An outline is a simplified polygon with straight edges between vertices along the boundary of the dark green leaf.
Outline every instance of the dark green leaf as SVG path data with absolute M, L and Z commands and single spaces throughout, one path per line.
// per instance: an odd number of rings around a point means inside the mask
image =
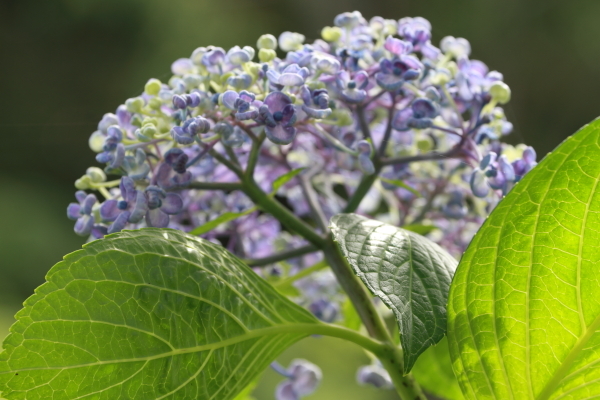
M 309 313 L 280 295 L 241 261 L 219 246 L 175 230 L 150 228 L 114 234 L 85 245 L 84 249 L 71 254 L 51 269 L 44 284 L 26 302 L 4 343 L 4 351 L 0 356 L 0 389 L 6 399 L 156 399 L 187 400 L 232 399 L 249 384 L 285 348 L 307 335 L 297 328 L 320 324 Z
M 448 400 L 463 400 L 464 398 L 457 380 L 452 369 L 452 365 L 448 347 L 448 342 L 445 337 L 437 344 L 426 350 L 419 358 L 415 364 L 412 373 L 417 381 L 427 392 Z
M 227 212 L 210 221 L 209 221 L 202 225 L 191 231 L 190 234 L 196 236 L 204 234 L 227 222 L 231 221 L 256 211 L 256 207 L 254 207 L 242 212 Z
M 344 254 L 358 275 L 371 291 L 393 310 L 399 325 L 404 356 L 405 373 L 409 372 L 420 354 L 443 338 L 446 330 L 446 305 L 448 290 L 457 261 L 437 245 L 421 235 L 354 214 L 341 214 L 331 218 L 332 231 Z
M 412 225 L 406 225 L 402 226 L 403 229 L 420 234 L 421 235 L 425 235 L 431 232 L 436 229 L 438 229 L 436 226 L 432 225 L 426 225 L 414 224 Z
M 449 344 L 455 370 L 465 397 L 469 399 L 533 399 L 580 400 L 600 397 L 600 283 L 599 275 L 600 245 L 600 121 L 596 120 L 568 139 L 523 178 L 493 211 L 473 240 L 462 259 L 453 283 L 449 301 Z
M 417 196 L 417 197 L 421 197 L 421 194 L 417 190 L 403 182 L 403 181 L 395 179 L 391 179 L 383 177 L 380 177 L 381 181 L 382 181 L 389 184 L 403 188 L 411 192 Z
M 300 168 L 289 171 L 285 174 L 280 176 L 273 181 L 273 186 L 272 193 L 277 193 L 277 192 L 280 188 L 291 180 L 304 170 L 306 168 Z

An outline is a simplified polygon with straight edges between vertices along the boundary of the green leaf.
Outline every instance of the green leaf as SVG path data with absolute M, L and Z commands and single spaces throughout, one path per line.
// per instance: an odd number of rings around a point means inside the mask
M 453 283 L 449 300 L 449 342 L 454 368 L 466 399 L 497 399 L 576 400 L 600 397 L 600 285 L 599 273 L 600 245 L 600 121 L 596 120 L 568 139 L 523 178 L 499 204 L 476 235 L 462 259 Z
M 299 168 L 290 171 L 285 174 L 280 176 L 273 181 L 273 186 L 272 193 L 275 195 L 280 188 L 291 180 L 304 170 L 306 168 Z
M 321 325 L 311 314 L 280 295 L 241 261 L 221 247 L 175 230 L 147 228 L 142 230 L 122 232 L 88 244 L 53 267 L 47 275 L 47 281 L 26 302 L 4 343 L 4 352 L 0 354 L 0 390 L 7 399 L 167 399 L 188 400 L 231 399 L 251 383 L 273 359 L 291 344 L 310 334 L 312 327 Z
M 426 391 L 430 393 L 448 400 L 462 400 L 464 399 L 458 382 L 452 369 L 452 364 L 449 352 L 447 339 L 443 338 L 438 344 L 427 349 L 418 359 L 412 371 L 413 375 L 417 381 Z
M 256 206 L 242 212 L 227 212 L 208 222 L 198 227 L 189 233 L 196 236 L 204 234 L 214 229 L 220 225 L 231 221 L 241 217 L 249 214 L 257 210 Z
M 383 177 L 380 177 L 380 180 L 386 183 L 400 187 L 405 189 L 416 195 L 418 197 L 422 197 L 421 193 L 412 187 L 403 182 L 403 181 L 395 179 L 391 179 Z
M 412 224 L 410 225 L 406 225 L 402 226 L 403 229 L 420 234 L 421 235 L 425 235 L 433 231 L 434 230 L 438 229 L 438 227 L 431 225 Z
M 354 214 L 339 214 L 331 219 L 332 231 L 344 254 L 357 274 L 372 292 L 393 310 L 399 325 L 404 356 L 404 373 L 408 373 L 421 353 L 443 338 L 446 330 L 446 305 L 448 290 L 457 261 L 437 245 L 421 235 Z

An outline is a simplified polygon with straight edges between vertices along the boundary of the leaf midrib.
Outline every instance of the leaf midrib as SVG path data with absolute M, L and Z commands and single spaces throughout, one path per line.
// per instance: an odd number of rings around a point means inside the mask
M 14 372 L 40 370 L 70 369 L 110 364 L 147 361 L 150 361 L 162 358 L 182 355 L 209 350 L 215 350 L 259 337 L 271 335 L 290 334 L 295 334 L 301 337 L 310 335 L 313 332 L 318 331 L 321 324 L 309 323 L 303 323 L 299 324 L 287 324 L 279 326 L 257 329 L 238 336 L 221 341 L 204 345 L 184 348 L 158 354 L 151 356 L 126 359 L 121 359 L 109 360 L 83 364 L 66 366 L 28 368 L 11 370 L 6 372 L 0 372 L 0 375 L 8 373 L 13 374 Z M 24 341 L 31 340 L 39 340 L 37 339 L 24 339 Z

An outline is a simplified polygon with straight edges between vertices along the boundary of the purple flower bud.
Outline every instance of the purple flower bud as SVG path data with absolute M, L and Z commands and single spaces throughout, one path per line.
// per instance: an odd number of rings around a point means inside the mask
M 377 388 L 388 389 L 394 387 L 388 372 L 381 366 L 377 364 L 372 365 L 364 366 L 358 370 L 356 378 L 359 384 L 365 385 L 366 384 L 371 385 Z
M 177 75 L 182 75 L 189 74 L 193 72 L 195 67 L 194 66 L 193 61 L 187 58 L 181 58 L 177 60 L 171 65 L 172 74 Z
M 174 95 L 172 99 L 173 104 L 175 108 L 180 109 L 185 109 L 187 106 L 187 102 L 184 96 L 178 95 Z
M 165 153 L 164 157 L 166 164 L 170 166 L 174 171 L 181 174 L 186 172 L 186 165 L 188 161 L 188 157 L 183 150 L 177 148 L 173 148 Z
M 308 308 L 318 319 L 325 322 L 330 323 L 334 321 L 338 318 L 340 312 L 339 307 L 336 303 L 325 299 L 319 299 L 309 304 Z
M 403 54 L 408 54 L 412 52 L 413 48 L 412 43 L 408 42 L 395 38 L 388 36 L 385 41 L 384 48 L 394 54 L 399 56 Z

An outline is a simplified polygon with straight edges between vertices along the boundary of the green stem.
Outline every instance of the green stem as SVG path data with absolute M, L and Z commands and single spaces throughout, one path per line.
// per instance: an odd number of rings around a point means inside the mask
M 386 356 L 378 357 L 388 372 L 398 394 L 402 400 L 427 400 L 427 399 L 419 385 L 411 374 L 403 375 L 401 370 L 396 362 L 397 356 L 392 355 L 387 357 Z
M 379 357 L 385 355 L 388 349 L 386 345 L 370 338 L 356 331 L 337 325 L 320 323 L 318 324 L 297 324 L 298 327 L 292 330 L 295 332 L 300 332 L 304 331 L 309 334 L 313 335 L 314 334 L 323 335 L 338 338 L 352 342 L 358 345 Z M 291 326 L 296 326 L 295 324 Z
M 251 177 L 244 177 L 242 184 L 242 189 L 247 196 L 258 206 L 266 212 L 272 215 L 282 223 L 286 227 L 303 237 L 318 248 L 322 248 L 325 244 L 325 239 L 314 230 L 314 228 L 302 221 L 288 209 L 279 202 L 264 192 Z
M 222 190 L 227 191 L 238 190 L 242 188 L 241 183 L 231 182 L 233 183 L 227 182 L 191 182 L 184 187 L 188 189 L 213 190 Z M 178 187 L 172 190 L 179 190 L 182 188 Z M 172 191 L 171 189 L 166 191 Z
M 317 248 L 313 244 L 309 244 L 294 249 L 283 251 L 279 253 L 274 254 L 270 256 L 258 259 L 249 259 L 243 261 L 247 264 L 252 267 L 262 266 L 297 257 L 317 251 Z
M 381 164 L 376 156 L 373 161 L 375 168 L 375 172 L 370 175 L 364 175 L 356 190 L 352 196 L 349 200 L 346 206 L 343 211 L 345 213 L 352 213 L 358 208 L 364 197 L 377 179 L 381 170 Z
M 253 141 L 252 147 L 249 156 L 247 166 L 245 173 L 246 177 L 253 178 L 254 170 L 256 166 L 261 146 L 265 139 L 266 135 L 264 129 L 259 135 L 255 141 Z
M 361 281 L 352 270 L 346 259 L 341 252 L 338 245 L 333 239 L 332 234 L 327 237 L 327 243 L 323 250 L 325 258 L 328 263 L 331 267 L 340 285 L 344 290 L 350 299 L 367 330 L 372 337 L 385 342 L 391 342 L 391 338 L 384 322 L 373 305 L 372 296 Z

